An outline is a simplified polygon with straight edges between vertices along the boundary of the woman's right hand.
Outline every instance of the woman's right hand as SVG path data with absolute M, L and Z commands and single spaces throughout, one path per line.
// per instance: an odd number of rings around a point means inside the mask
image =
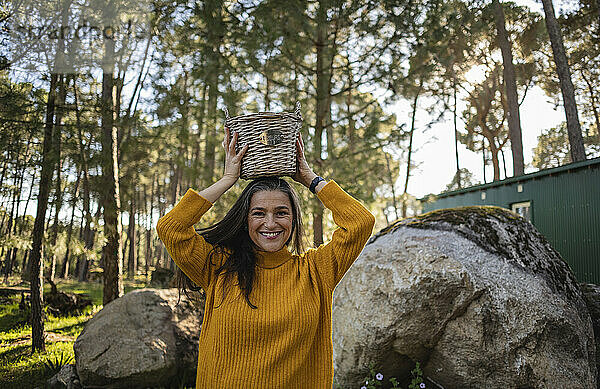
M 237 154 L 235 151 L 238 136 L 235 132 L 232 137 L 228 128 L 225 128 L 225 138 L 222 144 L 225 150 L 225 167 L 223 177 L 212 185 L 198 193 L 207 200 L 212 203 L 219 199 L 222 194 L 224 193 L 236 183 L 240 176 L 241 165 L 242 159 L 248 148 L 246 144 Z
M 237 154 L 235 150 L 238 138 L 238 133 L 236 132 L 231 136 L 229 128 L 225 127 L 225 138 L 222 144 L 225 150 L 225 166 L 223 178 L 235 182 L 240 178 L 241 165 L 243 157 L 248 149 L 248 145 L 245 145 Z

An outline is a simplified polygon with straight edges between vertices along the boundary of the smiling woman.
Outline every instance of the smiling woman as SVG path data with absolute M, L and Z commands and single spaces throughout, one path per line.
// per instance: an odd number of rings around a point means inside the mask
M 248 217 L 248 231 L 250 237 L 258 249 L 267 252 L 274 252 L 279 250 L 290 240 L 293 225 L 292 210 L 292 206 L 289 198 L 286 193 L 279 191 L 262 191 L 257 193 L 252 197 L 250 205 L 250 211 Z
M 237 137 L 226 130 L 224 145 L 226 153 L 224 177 L 201 192 L 190 189 L 173 209 L 159 220 L 156 230 L 181 272 L 181 288 L 201 287 L 207 294 L 199 342 L 199 353 L 196 388 L 332 388 L 333 379 L 331 328 L 332 293 L 335 287 L 361 252 L 372 231 L 374 219 L 370 212 L 332 181 L 328 182 L 316 175 L 308 165 L 304 156 L 304 146 L 300 136 L 297 140 L 297 172 L 292 178 L 317 195 L 324 205 L 332 211 L 334 222 L 339 226 L 329 243 L 307 251 L 302 250 L 303 229 L 298 197 L 288 182 L 278 177 L 261 178 L 251 181 L 222 220 L 214 225 L 196 231 L 193 226 L 221 195 L 236 183 L 239 177 L 241 161 L 247 148 L 235 152 Z

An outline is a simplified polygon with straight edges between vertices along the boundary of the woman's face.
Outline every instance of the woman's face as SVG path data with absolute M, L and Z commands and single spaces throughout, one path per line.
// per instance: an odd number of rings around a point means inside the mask
M 287 194 L 278 190 L 272 191 L 260 191 L 254 194 L 251 199 L 248 217 L 248 231 L 250 237 L 260 251 L 275 252 L 281 249 L 289 239 L 292 231 L 293 221 L 292 206 Z

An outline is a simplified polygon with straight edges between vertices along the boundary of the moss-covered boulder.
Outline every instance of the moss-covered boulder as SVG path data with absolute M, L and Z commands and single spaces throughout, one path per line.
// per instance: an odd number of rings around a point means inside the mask
M 74 344 L 77 373 L 83 387 L 106 388 L 144 388 L 177 385 L 194 385 L 198 354 L 198 342 L 202 320 L 204 301 L 200 295 L 199 301 L 191 301 L 183 293 L 180 300 L 177 289 L 139 289 L 131 292 L 109 303 L 88 322 Z M 187 377 L 187 381 L 182 383 L 182 377 Z
M 333 332 L 335 379 L 343 387 L 360 387 L 372 361 L 384 376 L 407 377 L 416 360 L 420 362 L 426 377 L 446 388 L 596 388 L 595 346 L 592 322 L 578 285 L 569 267 L 533 225 L 510 211 L 497 207 L 464 207 L 437 211 L 399 221 L 374 236 L 335 290 L 333 308 Z

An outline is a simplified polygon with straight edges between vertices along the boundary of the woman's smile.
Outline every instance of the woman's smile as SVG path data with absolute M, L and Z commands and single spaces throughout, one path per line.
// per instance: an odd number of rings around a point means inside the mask
M 260 234 L 264 236 L 268 239 L 273 239 L 277 238 L 277 237 L 281 232 L 282 231 L 274 232 L 262 232 L 261 230 Z

